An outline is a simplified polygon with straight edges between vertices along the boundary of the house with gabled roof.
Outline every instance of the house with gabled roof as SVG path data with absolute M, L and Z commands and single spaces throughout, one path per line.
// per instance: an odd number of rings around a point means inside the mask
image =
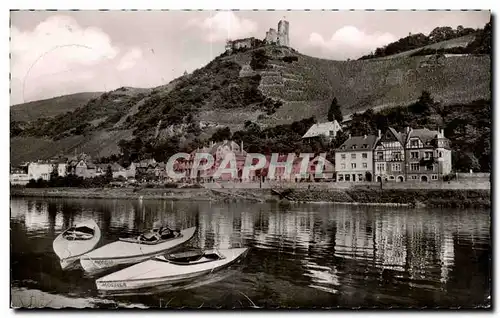
M 408 167 L 407 172 L 407 179 L 411 181 L 421 181 L 426 182 L 431 181 L 442 180 L 443 176 L 449 174 L 452 169 L 452 162 L 450 142 L 444 135 L 444 130 L 430 130 L 426 128 L 418 129 L 413 129 L 408 126 L 405 130 L 406 135 L 405 146 L 405 155 Z
M 406 140 L 407 134 L 398 132 L 393 128 L 389 127 L 377 142 L 374 152 L 374 169 L 375 181 L 379 182 L 383 180 L 386 181 L 393 181 L 402 182 L 406 180 L 405 142 Z
M 79 177 L 88 178 L 92 178 L 96 176 L 97 174 L 97 166 L 93 163 L 84 159 L 80 159 L 82 160 L 79 160 L 74 169 L 74 174 Z
M 354 136 L 349 135 L 349 137 L 340 147 L 335 150 L 335 166 L 337 174 L 337 182 L 343 182 L 372 181 L 374 173 L 373 160 L 373 153 L 376 144 L 380 137 L 380 130 L 378 136 L 374 135 Z
M 343 130 L 342 129 L 339 123 L 335 120 L 333 121 L 313 124 L 303 136 L 302 138 L 305 139 L 309 139 L 322 136 L 330 140 L 334 139 L 339 131 Z

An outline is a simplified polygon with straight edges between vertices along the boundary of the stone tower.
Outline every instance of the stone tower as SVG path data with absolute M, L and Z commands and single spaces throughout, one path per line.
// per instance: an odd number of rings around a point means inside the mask
M 280 20 L 278 24 L 278 45 L 285 46 L 290 46 L 289 43 L 289 22 L 283 19 L 284 20 Z
M 277 43 L 278 39 L 278 35 L 275 29 L 271 28 L 266 33 L 265 41 L 270 44 L 274 44 Z

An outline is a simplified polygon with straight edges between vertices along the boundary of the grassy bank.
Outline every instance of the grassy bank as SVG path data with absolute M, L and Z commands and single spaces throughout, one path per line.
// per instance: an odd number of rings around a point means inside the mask
M 39 197 L 62 198 L 75 198 L 98 199 L 158 199 L 181 200 L 213 200 L 214 196 L 210 190 L 206 189 L 164 189 L 146 188 L 142 189 L 126 188 L 11 188 L 11 197 Z
M 201 189 L 167 189 L 97 188 L 92 189 L 72 188 L 18 189 L 12 188 L 11 197 L 47 197 L 60 198 L 115 199 L 153 199 L 203 201 L 219 201 L 228 202 L 232 201 L 269 202 L 289 201 L 296 202 L 330 202 L 354 204 L 393 205 L 438 207 L 457 207 L 461 208 L 474 207 L 491 207 L 490 190 L 450 190 L 428 189 L 318 189 L 311 190 L 305 189 L 293 189 L 281 190 L 282 196 L 274 194 L 270 189 L 225 189 L 221 190 Z

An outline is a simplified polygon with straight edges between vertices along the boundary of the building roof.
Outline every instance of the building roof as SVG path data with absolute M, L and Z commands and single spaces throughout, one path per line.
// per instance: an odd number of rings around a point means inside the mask
M 405 142 L 405 139 L 406 135 L 396 131 L 394 128 L 390 127 L 388 129 L 397 139 L 403 146 Z
M 388 141 L 386 137 L 388 132 L 389 133 L 401 144 L 401 147 L 405 147 L 406 137 L 407 139 L 407 134 L 404 132 L 399 132 L 394 129 L 395 128 L 389 127 L 388 128 L 385 133 L 381 135 L 381 138 L 377 140 L 376 146 L 381 145 L 382 142 L 386 142 Z
M 158 162 L 156 167 L 161 169 L 165 169 L 166 165 L 164 162 Z
M 209 147 L 204 146 L 203 148 L 198 148 L 194 150 L 190 153 L 191 159 L 194 158 L 195 154 L 200 153 L 208 153 L 215 157 L 216 154 L 222 152 L 225 148 L 234 153 L 236 157 L 241 156 L 245 156 L 247 155 L 246 151 L 242 150 L 242 145 L 238 145 L 236 142 L 229 140 L 223 140 L 225 141 L 214 143 L 212 142 Z
M 11 174 L 26 174 L 26 171 L 22 169 L 18 168 L 11 168 L 10 171 Z
M 155 167 L 157 163 L 155 159 L 153 158 L 151 159 L 145 159 L 138 162 L 135 162 L 134 165 L 138 168 L 147 168 L 151 166 L 151 167 Z
M 315 137 L 321 135 L 329 135 L 330 130 L 335 132 L 335 133 L 340 130 L 341 130 L 339 123 L 335 120 L 330 122 L 319 123 L 312 125 L 302 138 L 308 138 Z
M 106 163 L 102 163 L 100 164 L 95 164 L 97 168 L 99 168 L 103 170 L 107 170 L 107 167 L 111 164 Z
M 111 164 L 111 169 L 113 172 L 120 171 L 124 169 L 121 165 L 115 162 L 116 163 Z
M 413 137 L 417 137 L 422 141 L 424 145 L 432 145 L 432 141 L 436 139 L 440 136 L 440 133 L 437 131 L 430 130 L 426 128 L 421 128 L 423 129 L 411 129 L 407 137 L 408 139 L 406 140 L 408 140 Z
M 340 147 L 335 150 L 337 151 L 354 151 L 373 150 L 375 145 L 378 140 L 378 137 L 374 135 L 367 135 L 363 136 L 356 136 L 348 138 Z
M 224 140 L 226 141 L 219 142 L 212 145 L 208 150 L 212 155 L 216 154 L 219 149 L 223 149 L 225 147 L 230 148 L 228 149 L 236 153 L 242 153 L 245 151 L 241 151 L 240 146 L 236 142 L 229 140 Z

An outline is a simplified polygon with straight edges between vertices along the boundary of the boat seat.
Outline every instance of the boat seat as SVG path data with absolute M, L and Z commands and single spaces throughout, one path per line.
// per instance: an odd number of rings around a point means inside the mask
M 93 238 L 93 234 L 78 232 L 80 231 L 66 231 L 63 235 L 64 238 L 68 240 L 89 240 Z
M 214 253 L 210 253 L 202 255 L 207 259 L 212 260 L 216 260 L 220 259 L 220 256 L 218 254 Z
M 68 240 L 88 240 L 92 239 L 95 233 L 94 229 L 84 226 L 79 226 L 75 227 L 75 226 L 68 229 L 63 233 L 63 237 Z

